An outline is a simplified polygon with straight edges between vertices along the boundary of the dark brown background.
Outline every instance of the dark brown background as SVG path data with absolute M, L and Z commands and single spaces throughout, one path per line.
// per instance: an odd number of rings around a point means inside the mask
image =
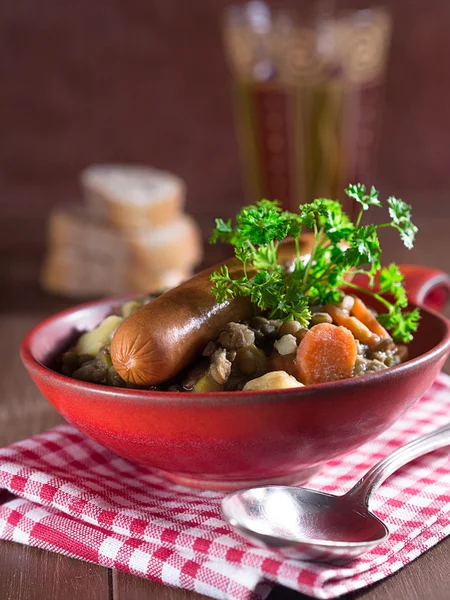
M 58 416 L 32 386 L 19 362 L 18 346 L 27 328 L 55 309 L 56 300 L 39 293 L 36 279 L 44 248 L 46 214 L 53 204 L 78 198 L 77 174 L 84 166 L 97 161 L 137 161 L 172 170 L 184 177 L 188 185 L 188 208 L 200 221 L 206 234 L 216 214 L 231 215 L 243 200 L 226 65 L 222 49 L 219 19 L 225 0 L 0 0 L 0 305 L 1 361 L 5 404 L 0 426 L 7 434 L 6 443 L 40 432 L 60 421 Z M 387 244 L 387 259 L 432 264 L 449 271 L 450 133 L 450 3 L 445 0 L 385 0 L 393 8 L 395 23 L 376 182 L 383 192 L 401 195 L 413 205 L 421 231 L 413 257 L 396 244 Z M 75 595 L 80 598 L 186 598 L 187 594 L 79 561 L 9 543 L 6 551 L 0 552 L 0 573 L 8 599 L 66 598 Z M 382 600 L 448 598 L 449 545 L 447 540 L 391 578 L 355 596 Z M 340 6 L 365 6 L 365 2 L 336 2 Z M 308 5 L 312 0 L 291 0 L 291 4 Z M 295 597 L 281 591 L 272 599 Z
M 220 16 L 225 0 L 40 0 L 0 0 L 0 204 L 0 265 L 3 271 L 0 308 L 12 303 L 12 289 L 24 297 L 32 292 L 43 250 L 45 219 L 49 208 L 57 202 L 78 199 L 77 173 L 93 161 L 137 161 L 172 170 L 182 176 L 188 183 L 188 208 L 207 231 L 215 214 L 231 215 L 242 202 L 242 188 L 230 99 L 228 72 L 221 43 Z M 399 194 L 412 203 L 417 211 L 430 211 L 439 216 L 440 204 L 449 202 L 450 180 L 450 68 L 449 3 L 441 0 L 387 0 L 394 13 L 395 27 L 387 85 L 385 114 L 381 135 L 376 182 L 385 193 Z M 368 2 L 335 2 L 339 6 L 368 6 Z

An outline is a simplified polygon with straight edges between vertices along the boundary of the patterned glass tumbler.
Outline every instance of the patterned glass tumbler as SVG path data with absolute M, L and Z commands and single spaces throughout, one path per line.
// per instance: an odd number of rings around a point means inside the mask
M 231 70 L 236 124 L 249 203 L 262 198 L 278 199 L 284 208 L 294 210 L 301 204 L 318 197 L 338 198 L 345 203 L 344 189 L 350 183 L 372 183 L 378 130 L 380 125 L 384 80 L 392 28 L 390 15 L 383 7 L 335 14 L 317 10 L 307 15 L 300 11 L 272 10 L 264 2 L 253 1 L 245 4 L 231 6 L 226 10 L 224 22 L 224 43 Z M 347 199 L 346 207 L 351 213 L 353 208 Z

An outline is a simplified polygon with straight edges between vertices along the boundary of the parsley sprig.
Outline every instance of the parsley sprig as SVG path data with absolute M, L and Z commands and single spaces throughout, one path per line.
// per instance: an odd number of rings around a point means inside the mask
M 212 291 L 219 303 L 240 296 L 248 296 L 253 303 L 272 318 L 297 320 L 306 328 L 311 320 L 311 305 L 339 302 L 343 295 L 342 288 L 349 287 L 373 296 L 387 309 L 377 317 L 380 323 L 388 329 L 395 340 L 409 343 L 418 326 L 419 310 L 413 309 L 410 313 L 404 310 L 408 303 L 403 283 L 403 276 L 395 264 L 381 269 L 381 250 L 378 234 L 379 228 L 392 227 L 398 230 L 401 240 L 408 249 L 413 248 L 417 227 L 411 222 L 411 207 L 402 200 L 391 196 L 386 200 L 390 220 L 380 224 L 362 224 L 364 214 L 373 207 L 382 207 L 378 190 L 372 186 L 368 191 L 363 184 L 351 184 L 344 192 L 361 206 L 355 221 L 350 219 L 339 202 L 328 199 L 317 199 L 310 203 L 301 205 L 298 213 L 284 212 L 276 201 L 262 200 L 253 205 L 243 207 L 236 216 L 236 225 L 218 218 L 210 242 L 222 241 L 233 245 L 235 255 L 242 264 L 242 276 L 232 277 L 226 265 L 211 275 Z M 279 264 L 278 247 L 285 238 L 293 238 L 296 248 L 296 257 L 289 273 Z M 300 256 L 300 238 L 305 228 L 314 232 L 314 241 L 311 255 L 304 257 Z M 361 288 L 347 279 L 351 272 L 365 274 L 369 279 L 368 289 Z M 379 283 L 377 292 L 373 290 L 376 277 Z

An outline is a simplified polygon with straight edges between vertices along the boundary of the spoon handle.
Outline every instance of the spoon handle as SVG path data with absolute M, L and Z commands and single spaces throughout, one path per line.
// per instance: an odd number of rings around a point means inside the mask
M 426 454 L 434 450 L 450 445 L 450 423 L 441 428 L 423 436 L 417 438 L 396 450 L 371 468 L 355 485 L 346 495 L 356 498 L 367 506 L 372 493 L 377 489 L 380 484 L 398 469 L 416 458 Z

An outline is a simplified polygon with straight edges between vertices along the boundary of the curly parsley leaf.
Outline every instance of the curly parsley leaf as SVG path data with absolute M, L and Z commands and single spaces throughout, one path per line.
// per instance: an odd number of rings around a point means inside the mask
M 317 224 L 320 216 L 325 216 L 327 211 L 326 202 L 328 202 L 324 199 L 316 199 L 311 203 L 307 203 L 300 206 L 300 218 L 306 228 L 313 229 Z
M 344 211 L 340 203 L 333 201 L 326 201 L 326 210 L 325 214 L 320 216 L 320 223 L 330 240 L 336 243 L 343 240 L 347 240 L 350 236 L 354 228 L 354 225 L 348 216 Z
M 380 291 L 383 293 L 391 292 L 393 288 L 401 285 L 404 278 L 397 265 L 392 263 L 387 267 L 381 270 L 380 275 Z
M 408 303 L 406 292 L 403 286 L 403 280 L 404 278 L 397 265 L 392 264 L 381 270 L 379 279 L 380 287 L 380 292 L 383 294 L 391 294 L 394 298 L 398 306 L 402 307 L 406 307 Z
M 253 258 L 253 252 L 251 248 L 247 245 L 243 244 L 245 245 L 240 245 L 235 247 L 234 250 L 236 258 L 242 262 L 244 266 L 245 267 L 248 262 Z
M 368 210 L 370 206 L 376 206 L 381 207 L 382 205 L 379 199 L 379 192 L 373 185 L 367 195 L 366 193 L 366 187 L 362 184 L 358 183 L 356 184 L 350 184 L 345 192 L 350 198 L 354 200 L 361 205 L 363 210 L 366 211 Z
M 381 250 L 376 228 L 373 224 L 364 227 L 356 228 L 350 232 L 347 241 L 349 245 L 348 249 L 343 252 L 340 257 L 340 264 L 347 268 L 352 267 L 369 266 L 371 274 L 376 273 L 380 267 Z
M 253 279 L 253 283 L 250 295 L 252 302 L 257 306 L 263 310 L 272 310 L 277 304 L 281 295 L 283 294 L 283 272 L 280 266 L 272 272 L 264 271 L 258 272 Z
M 406 221 L 410 221 L 411 217 L 411 207 L 402 200 L 392 196 L 387 198 L 388 211 L 393 223 L 398 225 Z
M 409 312 L 402 312 L 400 308 L 395 305 L 389 312 L 378 315 L 377 319 L 386 329 L 390 330 L 393 339 L 405 343 L 409 343 L 413 338 L 413 333 L 417 331 L 420 315 L 419 310 L 416 308 Z
M 298 213 L 283 211 L 277 202 L 262 200 L 253 205 L 243 207 L 237 215 L 235 228 L 230 221 L 217 220 L 210 242 L 221 240 L 232 244 L 236 256 L 243 266 L 243 274 L 232 278 L 226 266 L 212 274 L 213 292 L 219 303 L 240 296 L 248 296 L 253 304 L 274 318 L 298 320 L 305 328 L 311 319 L 311 305 L 339 302 L 351 272 L 357 271 L 366 274 L 369 279 L 369 289 L 364 291 L 382 301 L 388 311 L 378 317 L 396 340 L 409 341 L 417 327 L 419 315 L 418 311 L 407 312 L 403 310 L 408 304 L 402 275 L 394 263 L 381 270 L 381 250 L 378 234 L 378 228 L 389 226 L 396 228 L 407 248 L 412 247 L 417 229 L 411 220 L 411 207 L 401 200 L 390 196 L 387 201 L 391 221 L 378 225 L 361 225 L 362 216 L 372 206 L 381 206 L 378 190 L 372 186 L 368 192 L 362 184 L 350 184 L 346 190 L 347 195 L 361 206 L 357 219 L 352 221 L 337 201 L 323 198 L 301 205 Z M 278 245 L 288 237 L 294 238 L 297 252 L 292 269 L 285 271 L 279 263 Z M 305 228 L 314 230 L 314 243 L 311 254 L 303 257 L 299 255 L 301 232 Z M 376 275 L 379 275 L 379 293 L 372 290 Z
M 283 298 L 279 299 L 276 307 L 270 312 L 270 317 L 276 319 L 283 319 L 287 313 L 289 320 L 297 320 L 301 326 L 307 328 L 310 322 L 312 315 L 307 298 L 300 292 L 296 294 L 288 294 Z
M 400 233 L 400 237 L 406 248 L 411 249 L 413 248 L 416 234 L 419 229 L 411 222 L 411 207 L 401 199 L 391 196 L 387 200 L 389 214 L 392 220 L 392 226 L 396 228 Z
M 285 211 L 284 216 L 288 225 L 287 235 L 295 239 L 299 238 L 304 224 L 303 220 L 299 214 L 286 212 Z
M 213 244 L 220 240 L 226 242 L 230 242 L 233 231 L 231 224 L 231 219 L 225 221 L 219 217 L 215 219 L 216 226 L 212 233 L 210 239 L 210 243 Z
M 258 270 L 268 270 L 272 269 L 277 265 L 278 255 L 276 250 L 274 246 L 271 245 L 267 246 L 263 246 L 259 248 L 253 252 L 253 267 Z
M 268 244 L 274 240 L 281 241 L 286 237 L 289 227 L 289 223 L 276 202 L 271 202 L 267 200 L 262 200 L 254 206 L 249 206 L 242 209 L 237 217 L 237 229 L 241 237 L 248 240 L 251 244 L 258 245 L 264 245 Z
M 402 227 L 398 227 L 400 233 L 400 237 L 404 244 L 407 249 L 411 249 L 414 247 L 415 237 L 418 230 L 414 224 L 410 223 L 406 224 L 405 222 Z
M 213 284 L 212 292 L 214 295 L 218 303 L 222 303 L 229 299 L 234 298 L 234 292 L 232 288 L 233 283 L 230 277 L 228 267 L 224 264 L 219 270 L 214 272 L 210 277 L 210 279 Z

